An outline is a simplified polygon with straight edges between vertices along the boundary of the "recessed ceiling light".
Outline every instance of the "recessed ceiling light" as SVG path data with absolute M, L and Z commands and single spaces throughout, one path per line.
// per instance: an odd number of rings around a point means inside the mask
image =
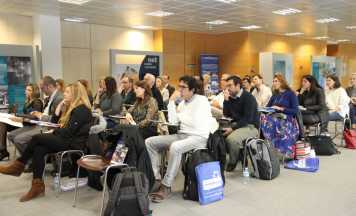
M 221 25 L 229 23 L 228 21 L 222 20 L 213 20 L 215 21 L 210 21 L 206 22 L 206 24 L 213 25 Z
M 171 12 L 162 11 L 158 10 L 158 11 L 151 12 L 149 13 L 145 13 L 145 15 L 152 16 L 160 17 L 164 17 L 169 16 L 175 14 Z
M 154 27 L 150 26 L 140 25 L 136 25 L 138 26 L 133 26 L 132 28 L 145 30 L 150 29 L 154 29 Z
M 338 42 L 334 40 L 329 40 L 328 39 L 327 44 L 338 44 Z
M 89 2 L 93 0 L 58 0 L 59 2 L 71 4 L 81 5 Z
M 345 39 L 341 39 L 339 40 L 336 41 L 340 43 L 345 42 L 349 42 L 351 40 Z
M 241 1 L 239 0 L 214 0 L 216 1 L 229 4 L 234 3 L 238 1 Z
M 316 22 L 324 24 L 327 23 L 336 22 L 341 20 L 336 18 L 330 17 L 329 18 L 325 18 L 316 20 Z
M 253 25 L 249 25 L 251 26 L 246 26 L 240 27 L 240 28 L 248 30 L 257 29 L 261 28 L 261 26 Z
M 83 18 L 72 17 L 70 18 L 64 18 L 65 21 L 74 22 L 86 22 L 89 20 L 85 18 Z
M 289 36 L 297 36 L 305 34 L 301 32 L 290 32 L 292 33 L 287 33 L 284 35 Z
M 356 29 L 356 26 L 347 26 L 344 28 L 351 30 Z
M 288 9 L 277 10 L 272 12 L 272 13 L 280 15 L 285 15 L 283 16 L 299 13 L 303 12 L 302 11 L 297 9 L 291 8 L 286 8 Z
M 320 40 L 324 40 L 330 38 L 326 36 L 321 36 L 319 37 L 314 37 L 314 39 Z

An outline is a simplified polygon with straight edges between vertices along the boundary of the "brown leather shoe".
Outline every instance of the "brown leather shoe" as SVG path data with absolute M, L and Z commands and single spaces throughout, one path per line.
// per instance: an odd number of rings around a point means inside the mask
M 0 173 L 7 175 L 18 176 L 20 176 L 24 170 L 25 166 L 23 163 L 17 160 L 16 160 L 5 166 L 0 166 Z
M 25 202 L 35 198 L 44 196 L 45 194 L 45 185 L 42 179 L 33 179 L 32 184 L 32 186 L 28 193 L 23 196 L 20 198 L 20 202 Z

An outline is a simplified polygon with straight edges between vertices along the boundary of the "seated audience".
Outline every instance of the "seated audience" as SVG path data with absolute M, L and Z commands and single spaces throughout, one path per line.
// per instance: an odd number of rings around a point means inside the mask
M 344 88 L 341 87 L 341 84 L 339 78 L 335 75 L 328 75 L 326 79 L 326 88 L 325 92 L 326 98 L 326 104 L 328 108 L 329 114 L 329 121 L 336 121 L 341 120 L 346 117 L 349 113 L 349 107 L 350 99 L 347 94 Z
M 298 98 L 288 85 L 287 82 L 281 74 L 274 75 L 273 84 L 273 95 L 266 107 L 272 107 L 276 112 L 272 114 L 261 115 L 261 127 L 264 137 L 272 143 L 275 148 L 281 153 L 288 158 L 292 158 L 294 153 L 293 146 L 296 142 L 299 137 L 300 132 L 297 120 L 298 111 Z
M 263 82 L 263 80 L 262 76 L 257 74 L 258 75 L 254 75 L 252 81 L 254 85 L 255 88 L 253 89 L 252 94 L 255 98 L 259 107 L 265 107 L 268 103 L 272 95 L 272 91 L 271 91 L 270 87 L 266 86 Z
M 54 79 L 49 76 L 45 76 L 40 82 L 40 88 L 43 93 L 47 96 L 44 102 L 44 108 L 43 112 L 37 111 L 32 111 L 30 114 L 37 120 L 45 121 L 50 122 L 57 123 L 58 119 L 54 117 L 55 110 L 59 104 L 63 99 L 63 94 L 56 87 L 56 83 Z M 22 155 L 27 145 L 33 136 L 40 133 L 41 133 L 47 130 L 42 127 L 29 125 L 24 125 L 24 127 L 16 129 L 12 131 L 8 134 L 8 138 L 15 146 Z
M 242 86 L 244 90 L 250 93 L 254 90 L 254 87 L 251 81 L 251 77 L 248 75 L 246 75 L 242 80 Z
M 169 97 L 169 92 L 167 88 L 164 87 L 166 86 L 161 77 L 157 77 L 156 80 L 156 87 L 159 89 L 162 96 L 163 100 L 164 103 L 168 103 Z
M 144 81 L 137 81 L 134 86 L 136 97 L 136 101 L 134 104 L 134 106 L 129 108 L 127 113 L 126 118 L 129 123 L 133 123 L 138 125 L 140 131 L 143 138 L 145 139 L 149 137 L 157 135 L 157 127 L 156 123 L 152 122 L 152 120 L 158 121 L 158 106 L 156 100 L 152 97 L 150 88 L 148 84 Z
M 194 149 L 206 147 L 209 134 L 217 129 L 217 124 L 211 113 L 211 108 L 208 99 L 204 96 L 196 94 L 197 86 L 196 80 L 190 76 L 184 76 L 180 78 L 178 90 L 171 97 L 168 106 L 168 118 L 170 123 L 175 124 L 179 124 L 180 128 L 177 134 L 152 137 L 146 140 L 146 145 L 151 159 L 155 177 L 157 181 L 160 185 L 158 190 L 151 195 L 152 200 L 155 202 L 159 202 L 167 198 L 170 193 L 173 182 L 178 172 L 182 157 L 183 154 Z M 159 170 L 160 162 L 160 152 L 169 148 L 168 165 L 167 171 L 162 181 Z M 177 107 L 175 101 L 180 97 L 184 99 L 182 100 Z
M 347 93 L 351 100 L 350 105 L 350 117 L 353 129 L 356 129 L 356 73 L 353 73 L 350 80 L 351 84 L 346 90 Z
M 120 82 L 121 84 L 121 96 L 123 100 L 123 104 L 128 105 L 132 105 L 134 104 L 136 100 L 136 96 L 133 88 L 134 82 L 134 80 L 132 76 L 123 76 Z
M 98 87 L 97 92 L 94 97 L 94 100 L 93 105 L 95 104 L 99 104 L 100 100 L 100 97 L 103 92 L 104 92 L 105 88 L 105 81 L 104 79 L 100 79 L 98 83 Z
M 171 96 L 175 90 L 175 89 L 172 85 L 171 86 L 169 82 L 170 78 L 169 75 L 165 74 L 164 74 L 160 77 L 162 77 L 163 83 L 165 83 L 165 88 L 168 89 L 169 93 L 169 97 L 171 97 Z
M 153 98 L 156 99 L 158 106 L 159 110 L 164 110 L 166 109 L 166 105 L 165 107 L 162 96 L 160 92 L 157 88 L 155 84 L 156 84 L 156 79 L 154 75 L 149 73 L 146 73 L 144 77 L 144 81 L 148 84 L 151 89 L 152 95 Z
M 34 111 L 42 112 L 43 107 L 43 103 L 40 99 L 40 95 L 38 86 L 35 84 L 29 84 L 26 86 L 25 95 L 26 97 L 24 106 L 22 111 L 24 116 L 25 115 L 31 117 L 30 113 Z M 0 123 L 0 161 L 6 158 L 9 158 L 9 153 L 7 150 L 7 132 L 17 129 L 17 127 L 12 126 L 5 123 Z M 22 118 L 21 118 L 16 117 L 11 119 L 14 121 L 22 122 Z
M 20 202 L 24 202 L 45 195 L 45 186 L 42 178 L 45 166 L 44 158 L 46 154 L 53 153 L 73 149 L 78 149 L 83 150 L 88 137 L 90 125 L 92 117 L 91 112 L 91 108 L 85 88 L 78 82 L 65 88 L 64 99 L 67 109 L 62 115 L 59 121 L 61 128 L 56 129 L 47 133 L 35 135 L 29 143 L 21 157 L 7 165 L 3 166 L 0 166 L 0 173 L 8 175 L 20 176 L 24 170 L 25 165 L 29 160 L 33 159 L 33 177 L 31 189 L 25 195 L 20 198 Z
M 211 102 L 211 106 L 217 109 L 222 111 L 223 107 L 224 99 L 224 91 L 226 88 L 227 83 L 227 79 L 232 75 L 228 74 L 222 74 L 220 81 L 220 93 L 213 98 Z
M 122 107 L 122 103 L 123 101 L 121 95 L 118 93 L 117 88 L 116 80 L 112 77 L 107 77 L 104 79 L 105 85 L 103 89 L 98 89 L 99 101 L 99 103 L 94 103 L 94 108 L 105 116 L 111 115 L 115 115 L 120 114 Z
M 201 95 L 205 95 L 204 88 L 204 84 L 203 84 L 204 82 L 202 77 L 200 76 L 195 75 L 195 76 L 192 77 L 196 80 L 197 84 L 196 92 L 194 93 Z
M 81 79 L 79 80 L 78 80 L 85 88 L 87 92 L 90 104 L 93 104 L 94 100 L 92 92 L 89 87 L 89 82 L 87 80 Z
M 240 151 L 243 147 L 243 142 L 245 139 L 258 136 L 259 120 L 259 115 L 257 109 L 257 103 L 254 97 L 248 92 L 242 89 L 241 80 L 238 76 L 232 76 L 227 79 L 226 91 L 225 89 L 224 94 L 224 101 L 223 110 L 224 116 L 228 117 L 232 119 L 231 127 L 222 129 L 224 130 L 224 134 L 227 138 L 226 139 L 229 151 L 229 162 L 226 170 L 230 172 L 234 170 L 237 164 L 238 158 Z
M 63 79 L 58 79 L 54 80 L 56 81 L 56 86 L 57 90 L 63 93 L 65 88 L 65 84 Z
M 299 92 L 298 96 L 300 108 L 304 125 L 308 126 L 313 125 L 319 123 L 321 124 L 321 128 L 320 133 L 327 133 L 328 129 L 328 114 L 326 105 L 324 92 L 322 88 L 314 77 L 310 75 L 305 75 L 302 79 L 302 85 Z

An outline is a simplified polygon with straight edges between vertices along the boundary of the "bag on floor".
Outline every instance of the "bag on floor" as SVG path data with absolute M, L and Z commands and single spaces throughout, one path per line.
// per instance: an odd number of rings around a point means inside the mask
M 321 136 L 309 136 L 305 139 L 311 144 L 312 147 L 315 151 L 316 155 L 327 156 L 328 156 L 339 153 L 339 152 L 337 149 L 335 144 L 330 136 L 323 136 L 319 135 Z
M 287 163 L 286 163 L 284 167 L 288 169 L 298 170 L 308 172 L 315 172 L 319 170 L 319 159 L 317 158 L 305 158 L 307 159 L 295 160 L 291 161 Z
M 350 129 L 345 129 L 343 133 L 343 136 L 346 144 L 346 148 L 352 149 L 356 149 L 356 130 Z
M 149 210 L 149 200 L 148 196 L 149 188 L 149 183 L 146 177 L 142 172 L 138 172 L 135 168 L 124 168 L 115 176 L 115 180 L 111 190 L 109 194 L 109 200 L 104 213 L 104 216 L 144 216 L 149 215 L 153 212 Z
M 305 141 L 297 141 L 295 145 L 295 159 L 297 160 L 306 159 L 304 158 L 309 158 L 311 152 L 311 148 L 310 143 L 309 143 Z
M 221 174 L 220 163 L 216 161 L 215 162 L 211 162 L 205 163 L 198 165 L 195 169 L 197 177 L 198 189 L 199 201 L 201 205 L 205 205 L 211 203 L 221 200 L 224 198 L 224 183 Z
M 225 136 L 224 138 L 223 133 L 221 130 L 217 130 L 212 134 L 210 134 L 207 143 L 207 147 L 211 156 L 212 156 L 215 161 L 219 161 L 220 163 L 220 167 L 222 178 L 225 184 L 225 176 L 224 174 L 226 162 L 227 146 L 225 140 Z
M 191 151 L 187 153 L 183 156 L 182 169 L 182 171 L 185 177 L 184 183 L 183 194 L 183 199 L 187 200 L 198 201 L 199 199 L 198 192 L 197 177 L 195 169 L 198 165 L 205 163 L 214 161 L 212 157 L 209 153 L 207 149 L 196 149 L 198 150 Z
M 252 176 L 260 179 L 267 180 L 271 180 L 275 178 L 279 175 L 280 171 L 280 165 L 276 149 L 270 145 L 267 141 L 261 139 L 253 138 L 246 141 L 245 147 L 245 151 L 247 151 L 252 163 L 254 172 L 253 170 Z

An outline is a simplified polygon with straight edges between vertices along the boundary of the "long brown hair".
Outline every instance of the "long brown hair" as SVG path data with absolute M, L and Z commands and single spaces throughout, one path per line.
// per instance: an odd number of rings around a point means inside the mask
M 288 82 L 287 82 L 282 74 L 275 74 L 273 79 L 277 79 L 281 84 L 280 89 L 287 90 L 291 90 L 290 86 L 288 84 Z M 279 90 L 273 89 L 273 92 L 277 94 L 281 91 Z
M 59 123 L 64 126 L 68 123 L 72 110 L 79 106 L 80 105 L 84 105 L 89 109 L 91 109 L 91 106 L 88 97 L 87 92 L 85 88 L 80 82 L 76 82 L 76 83 L 68 85 L 66 88 L 69 88 L 73 99 L 71 102 L 64 111 L 61 116 Z
M 138 97 L 137 96 L 137 101 L 138 103 L 142 103 L 147 100 L 147 98 L 151 97 L 152 96 L 152 92 L 151 89 L 147 83 L 143 80 L 140 80 L 135 82 L 135 86 L 143 88 L 145 91 L 144 99 L 142 99 Z
M 26 103 L 30 103 L 31 101 L 35 99 L 39 99 L 40 97 L 40 92 L 39 88 L 37 84 L 30 83 L 29 85 L 28 83 L 26 87 L 31 87 L 32 89 L 32 93 L 31 98 L 26 98 Z

